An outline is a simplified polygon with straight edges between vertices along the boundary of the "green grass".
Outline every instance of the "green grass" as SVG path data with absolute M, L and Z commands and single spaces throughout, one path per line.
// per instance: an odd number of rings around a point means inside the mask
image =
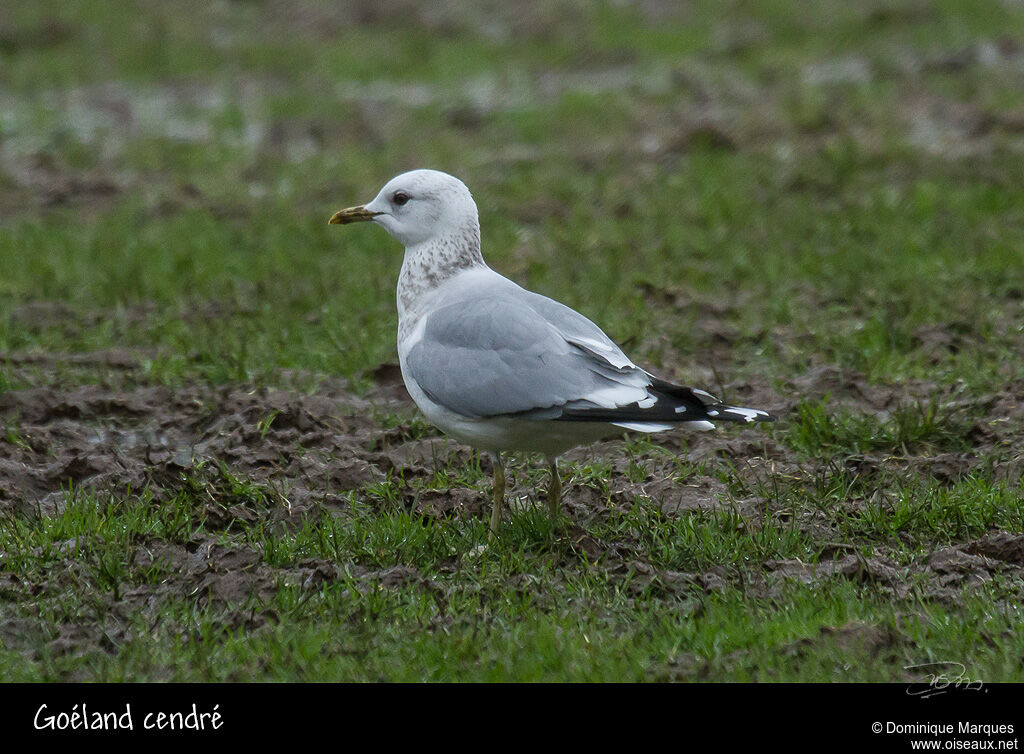
M 970 444 L 967 435 L 971 425 L 969 418 L 939 406 L 934 399 L 927 403 L 915 402 L 897 406 L 885 422 L 867 414 L 833 410 L 827 397 L 818 402 L 798 404 L 785 437 L 797 449 L 811 457 L 838 452 L 856 453 L 875 451 L 886 451 L 907 453 L 917 451 L 968 451 Z
M 1020 680 L 1021 563 L 991 562 L 977 578 L 928 570 L 929 554 L 1001 533 L 1024 534 L 1024 491 L 1019 483 L 1024 275 L 1024 149 L 1019 112 L 1024 14 L 1007 3 L 824 2 L 753 0 L 652 15 L 634 3 L 528 3 L 522 9 L 463 1 L 354 21 L 319 3 L 153 4 L 37 1 L 0 13 L 0 397 L 43 387 L 62 395 L 88 384 L 121 391 L 158 385 L 214 403 L 219 391 L 368 394 L 357 413 L 373 432 L 345 435 L 346 418 L 319 430 L 351 441 L 324 452 L 270 402 L 242 418 L 247 454 L 273 442 L 283 454 L 254 471 L 226 453 L 137 487 L 69 483 L 45 500 L 0 482 L 0 680 L 704 680 L 903 681 L 911 664 L 953 658 L 983 681 Z M 394 173 L 429 166 L 458 174 L 478 199 L 487 262 L 524 286 L 559 299 L 595 320 L 641 365 L 739 401 L 749 394 L 783 415 L 777 425 L 718 436 L 634 438 L 563 462 L 567 506 L 554 522 L 544 509 L 545 470 L 514 457 L 509 466 L 511 508 L 494 542 L 471 503 L 490 494 L 489 464 L 449 443 L 424 463 L 392 463 L 388 452 L 436 437 L 428 423 L 373 393 L 373 369 L 395 360 L 397 244 L 375 227 L 327 227 L 335 209 L 370 199 Z M 302 475 L 289 464 L 318 453 L 373 464 L 374 480 L 291 500 Z M 70 441 L 53 426 L 3 409 L 0 458 L 40 457 Z M 842 573 L 790 579 L 785 568 L 824 569 L 849 556 L 913 571 L 904 588 Z M 73 403 L 60 416 L 92 433 L 149 426 L 130 412 L 77 420 Z M 673 510 L 674 495 L 687 484 L 709 492 L 698 509 Z M 128 349 L 130 367 L 89 359 L 110 349 Z M 422 502 L 457 501 L 441 513 Z
M 813 588 L 790 586 L 767 604 L 752 603 L 733 592 L 673 600 L 651 587 L 629 594 L 630 579 L 618 582 L 581 562 L 573 575 L 544 564 L 544 552 L 530 552 L 524 522 L 513 520 L 514 533 L 504 552 L 484 553 L 474 567 L 439 578 L 439 583 L 408 589 L 376 589 L 343 574 L 339 583 L 312 589 L 282 585 L 269 601 L 253 598 L 230 613 L 234 617 L 254 612 L 273 616 L 265 629 L 252 636 L 225 621 L 223 611 L 172 598 L 162 605 L 155 629 L 116 644 L 116 660 L 104 651 L 89 652 L 83 657 L 49 656 L 46 631 L 36 638 L 43 650 L 37 667 L 17 653 L 5 653 L 5 679 L 31 679 L 67 673 L 85 663 L 90 677 L 106 680 L 149 677 L 188 680 L 249 677 L 321 679 L 470 680 L 535 679 L 638 680 L 675 674 L 677 657 L 692 655 L 726 680 L 791 679 L 836 680 L 835 666 L 812 657 L 810 673 L 798 654 L 790 646 L 822 627 L 867 621 L 907 635 L 908 646 L 886 648 L 908 663 L 930 657 L 908 643 L 921 638 L 937 652 L 968 650 L 964 632 L 997 635 L 1011 627 L 1015 614 L 978 616 L 984 594 L 969 596 L 955 615 L 935 606 L 909 620 L 883 598 L 842 582 Z M 154 615 L 117 615 L 116 602 L 102 599 L 112 585 L 150 583 L 162 574 L 153 568 L 135 569 L 123 564 L 124 541 L 108 531 L 168 534 L 167 523 L 143 509 L 111 510 L 90 501 L 73 506 L 35 539 L 42 547 L 64 537 L 91 537 L 98 546 L 81 545 L 73 552 L 96 591 L 81 589 L 37 596 L 39 622 L 96 621 L 142 628 Z M 330 521 L 307 525 L 268 551 L 256 532 L 245 533 L 275 566 L 310 556 L 377 567 L 412 561 L 428 572 L 453 552 L 466 552 L 475 537 L 483 540 L 483 526 L 470 531 L 432 527 L 398 514 L 339 527 Z M 988 680 L 1011 678 L 1010 647 L 971 647 L 967 656 L 981 664 Z M 875 680 L 887 677 L 883 668 L 869 662 L 842 679 Z M 670 545 L 678 552 L 709 547 L 694 534 Z M 532 576 L 521 588 L 509 590 L 506 578 L 519 573 Z M 527 645 L 532 651 L 511 662 L 510 648 Z M 733 563 L 745 553 L 729 552 L 724 559 Z M 721 537 L 725 530 L 715 525 L 708 530 Z M 659 547 L 674 539 L 661 533 Z M 28 570 L 26 561 L 9 567 Z M 49 565 L 44 554 L 36 565 Z
M 158 514 L 83 501 L 34 536 L 39 552 L 48 553 L 46 544 L 65 537 L 88 538 L 74 553 L 79 572 L 63 591 L 35 595 L 29 621 L 37 628 L 22 643 L 38 652 L 32 662 L 21 651 L 0 653 L 5 680 L 38 680 L 49 678 L 200 680 L 263 678 L 269 680 L 669 680 L 889 680 L 895 668 L 947 656 L 960 657 L 988 681 L 1013 680 L 1019 671 L 1019 605 L 1004 601 L 1010 585 L 992 584 L 965 594 L 952 606 L 915 594 L 895 604 L 883 593 L 841 579 L 812 586 L 784 584 L 770 600 L 751 599 L 736 589 L 682 596 L 653 583 L 638 586 L 630 575 L 620 579 L 582 560 L 554 563 L 555 552 L 539 543 L 528 516 L 512 519 L 500 547 L 466 558 L 485 539 L 483 527 L 428 526 L 403 514 L 357 518 L 340 527 L 335 521 L 307 522 L 298 530 L 276 540 L 252 529 L 243 535 L 273 565 L 282 566 L 314 556 L 340 565 L 338 581 L 318 586 L 290 584 L 283 577 L 271 597 L 254 596 L 229 608 L 169 597 L 154 612 L 120 610 L 112 586 L 157 583 L 170 572 L 123 564 L 124 533 L 175 536 Z M 730 534 L 728 516 L 695 530 L 643 527 L 651 539 L 652 564 L 695 568 L 719 561 L 741 568 L 746 560 L 794 553 L 794 538 L 770 522 L 747 543 Z M 69 623 L 97 624 L 105 628 L 111 644 L 70 656 L 53 649 L 52 642 Z M 353 575 L 360 567 L 385 567 L 410 562 L 433 578 L 404 588 L 377 586 Z M 874 626 L 886 639 L 835 645 L 819 628 Z M 9 562 L 10 569 L 32 573 L 28 559 Z M 463 556 L 461 566 L 438 569 L 455 554 Z M 265 620 L 256 632 L 246 627 L 255 615 Z M 34 567 L 52 567 L 47 555 L 40 554 Z

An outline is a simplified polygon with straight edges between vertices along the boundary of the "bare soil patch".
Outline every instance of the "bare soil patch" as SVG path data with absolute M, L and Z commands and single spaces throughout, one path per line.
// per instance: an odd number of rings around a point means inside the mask
M 121 588 L 95 593 L 96 613 L 60 625 L 46 646 L 50 653 L 112 648 L 130 636 L 132 609 L 155 612 L 169 599 L 195 600 L 222 611 L 225 624 L 254 631 L 273 619 L 272 611 L 243 610 L 238 606 L 267 600 L 285 586 L 306 590 L 343 579 L 369 589 L 418 587 L 443 597 L 444 588 L 409 565 L 380 570 L 311 558 L 283 567 L 272 566 L 255 546 L 225 544 L 212 533 L 241 533 L 250 524 L 291 527 L 324 514 L 346 516 L 356 498 L 360 506 L 384 506 L 365 489 L 390 477 L 401 481 L 399 505 L 422 517 L 425 525 L 487 515 L 487 492 L 459 485 L 437 490 L 421 484 L 441 469 L 472 463 L 471 451 L 410 422 L 394 425 L 394 416 L 414 411 L 393 365 L 383 365 L 373 374 L 377 385 L 365 396 L 354 395 L 343 380 L 326 380 L 312 393 L 228 385 L 38 388 L 0 392 L 0 515 L 32 518 L 57 514 L 67 505 L 69 488 L 116 496 L 150 490 L 155 504 L 185 492 L 205 533 L 179 541 L 148 539 L 132 542 L 124 558 L 131 577 Z M 877 543 L 870 555 L 846 541 L 822 512 L 795 513 L 777 503 L 772 484 L 814 485 L 823 468 L 784 443 L 781 434 L 722 431 L 658 437 L 659 449 L 634 460 L 613 440 L 568 455 L 569 465 L 600 459 L 611 467 L 604 480 L 568 479 L 565 489 L 566 545 L 553 553 L 560 568 L 594 568 L 622 584 L 629 594 L 688 602 L 734 587 L 753 597 L 776 598 L 789 584 L 847 580 L 901 599 L 917 594 L 940 601 L 962 601 L 964 589 L 999 579 L 1024 582 L 1024 535 L 999 530 L 930 551 L 909 563 L 896 559 L 886 544 Z M 590 531 L 640 503 L 668 520 L 726 513 L 748 531 L 758 530 L 766 520 L 788 521 L 820 543 L 818 558 L 773 560 L 684 571 L 651 565 L 639 533 L 605 540 Z M 960 401 L 973 418 L 967 426 L 969 452 L 882 452 L 851 455 L 830 467 L 881 481 L 897 475 L 926 475 L 949 484 L 982 465 L 986 453 L 1021 438 L 1021 408 L 1011 385 L 1007 394 Z M 777 389 L 762 380 L 727 384 L 730 396 L 788 414 L 799 396 L 831 396 L 849 410 L 884 416 L 910 391 L 934 386 L 889 387 L 871 384 L 853 371 L 820 365 Z M 12 573 L 0 574 L 0 596 L 70 589 L 96 578 L 83 571 L 80 555 L 93 545 L 82 538 L 63 542 L 39 556 L 53 565 L 45 585 Z M 870 653 L 887 650 L 890 639 L 871 627 L 839 627 L 830 635 L 807 640 L 847 643 Z M 42 650 L 24 638 L 34 630 L 23 617 L 0 620 L 0 635 L 29 652 Z M 541 504 L 535 483 L 512 474 L 509 493 L 514 507 Z M 132 354 L 116 351 L 58 358 L 132 368 Z M 31 321 L 65 317 L 57 305 L 18 309 L 17 316 Z M 701 676 L 683 657 L 663 671 L 670 677 Z M 838 506 L 859 515 L 869 502 L 853 496 Z M 237 490 L 235 478 L 258 485 L 259 495 Z M 453 557 L 451 569 L 471 564 L 472 556 Z M 808 647 L 793 645 L 796 658 Z

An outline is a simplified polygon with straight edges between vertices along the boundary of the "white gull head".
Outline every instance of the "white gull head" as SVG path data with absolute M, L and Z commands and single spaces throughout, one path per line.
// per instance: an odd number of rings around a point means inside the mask
M 333 225 L 367 221 L 376 223 L 405 246 L 405 255 L 398 287 L 398 300 L 400 317 L 414 306 L 414 299 L 434 289 L 461 272 L 472 268 L 485 268 L 480 249 L 480 230 L 477 207 L 468 188 L 459 178 L 436 170 L 420 169 L 401 174 L 391 179 L 370 203 L 338 211 L 330 220 Z
M 362 207 L 340 212 L 335 216 L 338 222 L 369 220 L 379 225 L 407 248 L 431 242 L 444 240 L 454 234 L 467 233 L 475 237 L 479 247 L 479 227 L 477 207 L 468 188 L 460 179 L 439 171 L 422 169 L 400 174 L 389 181 L 372 201 Z M 363 215 L 356 213 L 361 208 Z

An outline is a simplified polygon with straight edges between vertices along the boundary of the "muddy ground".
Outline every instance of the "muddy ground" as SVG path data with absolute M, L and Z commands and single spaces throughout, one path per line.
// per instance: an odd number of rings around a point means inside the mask
M 103 623 L 87 620 L 63 626 L 48 650 L 74 651 L 123 638 L 127 629 L 115 616 L 153 609 L 170 595 L 229 608 L 225 620 L 256 630 L 269 616 L 235 608 L 252 596 L 269 596 L 284 583 L 306 588 L 345 578 L 382 587 L 418 585 L 440 593 L 443 588 L 410 566 L 375 569 L 312 558 L 286 568 L 272 568 L 256 546 L 224 545 L 217 535 L 257 524 L 291 529 L 326 515 L 344 518 L 357 509 L 398 505 L 424 517 L 424 525 L 460 526 L 460 520 L 487 515 L 486 485 L 429 489 L 425 485 L 438 471 L 476 462 L 470 450 L 438 436 L 419 422 L 394 365 L 382 365 L 370 392 L 357 396 L 344 380 L 327 380 L 312 394 L 233 385 L 183 387 L 86 385 L 64 390 L 47 387 L 0 393 L 0 517 L 57 516 L 71 501 L 90 494 L 101 500 L 147 491 L 154 506 L 170 500 L 189 501 L 188 517 L 203 524 L 203 534 L 182 542 L 141 538 L 123 555 L 130 569 L 158 566 L 167 571 L 160 583 L 128 585 L 120 594 L 103 594 L 111 613 Z M 873 542 L 871 553 L 836 527 L 836 519 L 820 512 L 794 511 L 772 489 L 781 485 L 810 486 L 823 475 L 822 463 L 783 443 L 784 433 L 724 429 L 717 432 L 661 435 L 639 466 L 618 438 L 567 455 L 565 505 L 571 549 L 635 592 L 653 589 L 674 597 L 704 594 L 740 584 L 747 594 L 769 597 L 785 582 L 850 579 L 906 598 L 912 588 L 933 599 L 962 600 L 963 587 L 988 581 L 998 574 L 1024 579 L 1024 535 L 999 530 L 935 549 L 911 563 L 894 561 L 884 543 Z M 725 385 L 730 400 L 771 408 L 786 423 L 801 401 L 829 398 L 831 407 L 885 421 L 910 400 L 940 400 L 945 419 L 963 433 L 950 448 L 886 448 L 837 456 L 829 463 L 886 495 L 886 486 L 906 473 L 950 484 L 984 465 L 992 454 L 1017 446 L 1024 431 L 1024 408 L 1018 395 L 1001 394 L 963 401 L 951 389 L 923 383 L 890 387 L 870 384 L 855 372 L 821 365 L 779 387 L 748 381 Z M 586 533 L 597 522 L 640 501 L 657 500 L 661 515 L 670 518 L 726 510 L 736 513 L 740 526 L 756 529 L 768 519 L 791 522 L 821 545 L 819 563 L 770 559 L 754 568 L 716 566 L 704 572 L 665 571 L 637 559 L 640 548 L 626 537 L 607 542 Z M 57 543 L 49 580 L 75 582 L 79 552 L 91 545 L 85 538 Z M 76 355 L 75 359 L 112 370 L 122 383 L 139 366 L 138 355 L 126 350 Z M 540 504 L 542 491 L 532 488 L 515 463 L 508 493 L 513 507 Z M 602 485 L 578 477 L 572 471 L 596 459 L 610 462 L 612 471 Z M 25 645 L 29 618 L 0 623 L 0 632 L 8 646 Z M 368 493 L 368 489 L 388 479 L 399 481 L 398 503 Z M 12 595 L 29 586 L 16 572 L 5 572 L 2 583 Z M 890 640 L 850 629 L 851 641 L 867 641 L 883 650 Z M 854 495 L 838 504 L 853 510 L 868 504 L 867 497 Z M 685 459 L 693 470 L 681 479 L 674 455 Z M 1005 463 L 1001 473 L 1014 481 L 1020 466 Z M 44 359 L 38 354 L 30 359 L 12 354 L 9 364 Z M 700 674 L 682 657 L 687 674 Z M 461 556 L 454 556 L 449 568 L 459 569 Z

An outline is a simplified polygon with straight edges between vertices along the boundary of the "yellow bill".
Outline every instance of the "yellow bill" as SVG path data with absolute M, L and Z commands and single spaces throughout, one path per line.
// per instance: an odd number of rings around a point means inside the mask
M 380 213 L 369 211 L 363 206 L 356 206 L 340 210 L 333 215 L 329 220 L 329 224 L 346 224 L 371 220 Z

